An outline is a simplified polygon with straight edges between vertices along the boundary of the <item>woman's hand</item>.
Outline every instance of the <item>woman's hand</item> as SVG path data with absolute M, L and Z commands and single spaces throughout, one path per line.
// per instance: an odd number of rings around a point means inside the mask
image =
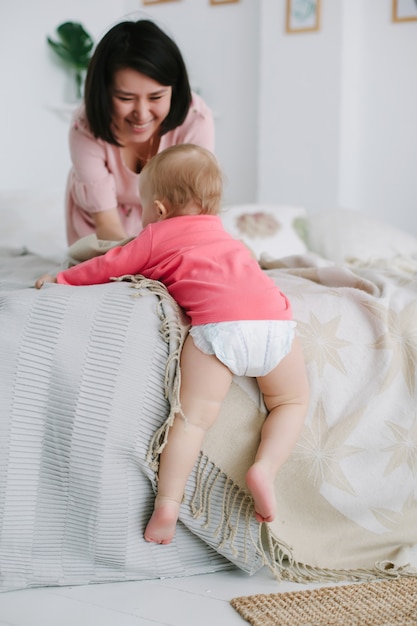
M 56 277 L 53 276 L 48 274 L 44 274 L 36 280 L 35 285 L 36 289 L 41 289 L 45 282 L 55 283 L 57 282 Z

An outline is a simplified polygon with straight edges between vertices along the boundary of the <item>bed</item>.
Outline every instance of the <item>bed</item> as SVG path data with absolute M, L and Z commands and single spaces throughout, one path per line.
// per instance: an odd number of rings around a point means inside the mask
M 145 543 L 142 533 L 152 511 L 158 451 L 168 432 L 169 415 L 176 405 L 180 380 L 178 358 L 187 327 L 178 309 L 161 285 L 135 277 L 105 285 L 78 288 L 48 284 L 40 292 L 33 288 L 34 279 L 45 271 L 55 272 L 67 262 L 59 194 L 33 195 L 7 194 L 0 199 L 0 501 L 0 591 L 47 585 L 71 585 L 194 575 L 238 566 L 250 576 L 266 564 L 276 578 L 298 581 L 359 580 L 417 574 L 417 238 L 350 210 L 335 209 L 310 215 L 301 207 L 256 204 L 224 207 L 224 226 L 248 244 L 263 267 L 290 297 L 306 357 L 311 389 L 310 408 L 302 435 L 276 481 L 279 516 L 272 524 L 259 526 L 254 518 L 252 501 L 245 488 L 244 475 L 254 455 L 265 411 L 254 380 L 235 377 L 217 423 L 208 436 L 187 486 L 175 540 L 168 547 Z

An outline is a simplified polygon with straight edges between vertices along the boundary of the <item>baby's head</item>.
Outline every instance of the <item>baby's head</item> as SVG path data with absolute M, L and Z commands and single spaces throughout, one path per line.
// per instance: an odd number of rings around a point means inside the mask
M 140 177 L 140 189 L 143 208 L 142 222 L 145 227 L 149 223 L 170 217 L 193 214 L 218 214 L 220 209 L 223 185 L 223 178 L 221 170 L 213 154 L 209 151 L 199 146 L 191 144 L 180 144 L 166 149 L 152 158 L 142 171 Z

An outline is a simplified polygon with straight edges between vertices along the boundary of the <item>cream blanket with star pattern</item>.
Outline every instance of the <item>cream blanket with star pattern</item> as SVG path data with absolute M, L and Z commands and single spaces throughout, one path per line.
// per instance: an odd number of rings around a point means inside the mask
M 290 565 L 284 574 L 301 581 L 305 575 L 316 579 L 341 575 L 365 577 L 369 574 L 417 573 L 417 413 L 417 261 L 410 258 L 398 258 L 389 262 L 376 261 L 365 266 L 355 263 L 341 267 L 309 255 L 263 265 L 291 301 L 305 355 L 311 387 L 311 404 L 303 432 L 290 459 L 281 470 L 276 483 L 279 515 L 269 527 L 270 535 L 278 539 Z M 243 485 L 244 475 L 257 444 L 251 430 L 254 417 L 245 419 L 231 405 L 222 412 L 222 419 L 209 434 L 204 451 L 210 459 Z M 231 455 L 231 443 L 237 434 L 239 454 Z

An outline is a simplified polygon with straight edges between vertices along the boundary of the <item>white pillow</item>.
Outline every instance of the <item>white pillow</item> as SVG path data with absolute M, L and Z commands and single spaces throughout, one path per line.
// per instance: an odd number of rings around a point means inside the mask
M 64 190 L 17 190 L 15 191 L 0 192 L 0 247 L 24 249 L 48 259 L 60 260 L 66 256 L 67 247 L 65 226 L 64 203 Z
M 358 211 L 346 209 L 331 209 L 316 214 L 310 213 L 306 219 L 307 243 L 308 249 L 334 262 L 342 262 L 355 259 L 366 261 L 373 259 L 392 258 L 399 255 L 417 255 L 417 238 L 387 223 L 366 216 Z
M 296 230 L 296 220 L 305 220 L 307 211 L 302 207 L 277 205 L 251 204 L 243 204 L 224 207 L 220 215 L 225 229 L 235 238 L 243 241 L 253 252 L 259 261 L 261 256 L 275 259 L 292 255 L 303 254 L 307 251 L 305 243 Z

